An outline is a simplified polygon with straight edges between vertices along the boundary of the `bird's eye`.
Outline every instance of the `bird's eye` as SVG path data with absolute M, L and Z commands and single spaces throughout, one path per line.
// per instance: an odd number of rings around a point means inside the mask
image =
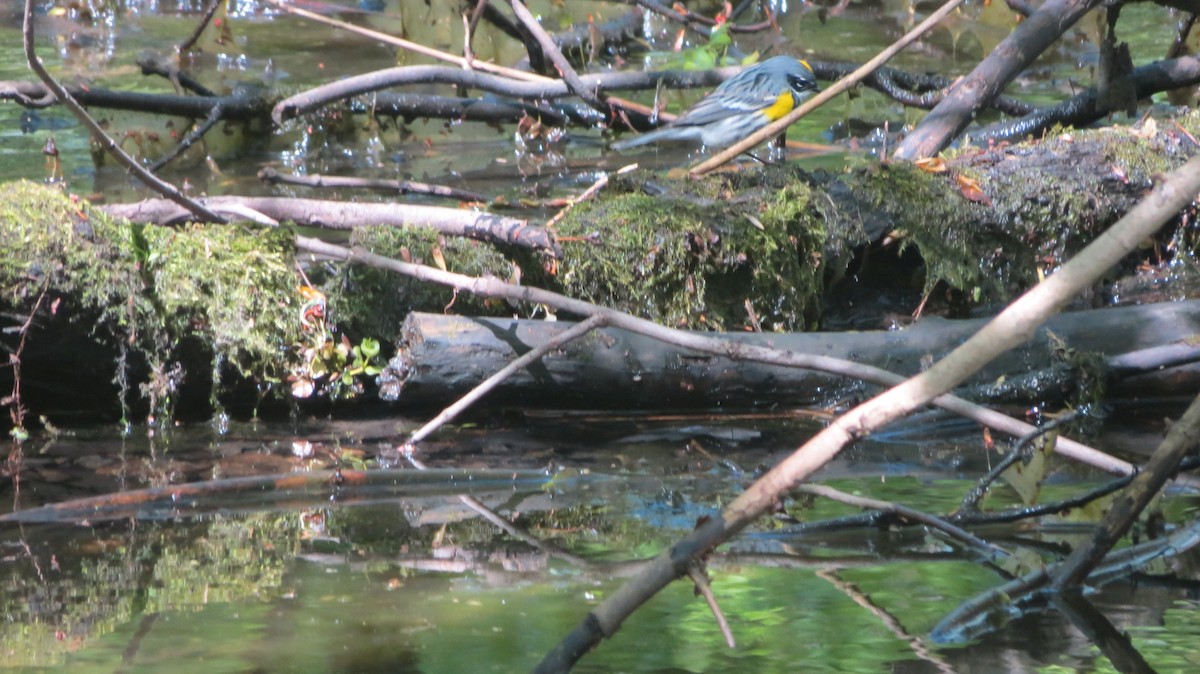
M 794 91 L 801 92 L 810 90 L 815 87 L 813 82 L 801 77 L 794 75 L 789 75 L 788 78 L 789 84 Z

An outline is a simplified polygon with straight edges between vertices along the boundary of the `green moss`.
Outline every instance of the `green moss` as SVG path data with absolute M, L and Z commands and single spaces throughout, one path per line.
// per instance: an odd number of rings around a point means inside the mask
M 200 337 L 244 376 L 262 376 L 276 371 L 284 348 L 295 341 L 298 324 L 295 287 L 298 283 L 293 271 L 294 235 L 288 228 L 266 229 L 239 225 L 215 226 L 192 225 L 179 229 L 148 227 L 142 231 L 150 251 L 142 277 L 152 283 L 149 296 L 161 310 L 161 325 L 168 334 Z
M 357 264 L 342 264 L 320 284 L 329 297 L 331 314 L 340 327 L 358 335 L 378 336 L 387 339 L 397 334 L 404 318 L 410 311 L 443 312 L 468 315 L 511 315 L 515 309 L 503 301 L 477 297 L 468 293 L 456 293 L 453 289 Z M 428 228 L 362 227 L 355 230 L 351 242 L 379 255 L 435 266 L 440 255 L 448 271 L 474 276 L 492 276 L 503 279 L 515 278 L 518 264 L 523 275 L 528 275 L 536 262 L 533 258 L 511 261 L 490 245 L 462 238 L 445 237 Z
M 142 352 L 151 369 L 148 381 L 140 382 L 155 415 L 169 414 L 172 394 L 181 374 L 179 347 L 183 343 L 202 344 L 215 363 L 225 363 L 241 375 L 269 382 L 278 380 L 286 370 L 286 348 L 297 340 L 299 324 L 295 312 L 292 233 L 283 229 L 268 230 L 235 225 L 158 228 L 113 219 L 84 201 L 76 201 L 55 189 L 27 182 L 0 185 L 0 203 L 6 211 L 0 233 L 0 302 L 28 313 L 42 292 L 64 300 L 54 311 L 89 326 L 93 336 Z M 119 364 L 113 378 L 125 381 Z
M 926 291 L 939 281 L 944 281 L 957 288 L 979 288 L 988 296 L 997 296 L 1007 280 L 1004 274 L 997 274 L 991 260 L 980 259 L 995 249 L 994 242 L 981 241 L 980 232 L 972 230 L 967 226 L 978 218 L 970 212 L 980 208 L 952 189 L 944 176 L 924 172 L 909 164 L 899 163 L 880 164 L 872 163 L 851 168 L 840 180 L 869 207 L 884 212 L 902 238 L 902 246 L 916 246 L 926 264 Z
M 891 166 L 889 173 L 907 170 L 914 182 L 927 184 L 922 200 L 907 202 L 913 212 L 894 214 L 929 266 L 927 287 L 940 280 L 962 290 L 980 288 L 974 300 L 1007 300 L 1037 282 L 1039 272 L 1052 270 L 1085 246 L 1124 214 L 1131 204 L 1128 189 L 1106 190 L 1105 180 L 1150 189 L 1158 175 L 1175 169 L 1192 152 L 1176 133 L 1153 132 L 1153 128 L 1115 127 L 1084 131 L 1054 129 L 1042 139 L 999 150 L 966 150 L 948 154 L 950 174 L 925 174 L 911 167 Z M 986 205 L 969 202 L 954 183 L 956 176 L 977 180 L 991 203 Z M 1200 114 L 1193 112 L 1177 120 L 1186 129 L 1200 128 Z M 994 155 L 989 161 L 970 163 L 975 155 L 986 152 Z M 1098 162 L 1110 175 L 1097 171 Z
M 675 326 L 715 329 L 736 329 L 750 324 L 746 306 L 748 302 L 765 330 L 794 330 L 809 327 L 818 314 L 825 270 L 826 225 L 821 212 L 813 206 L 803 172 L 786 167 L 759 170 L 746 175 L 707 177 L 703 179 L 663 178 L 640 172 L 613 182 L 600 200 L 578 206 L 559 226 L 559 235 L 568 241 L 557 282 L 566 294 Z

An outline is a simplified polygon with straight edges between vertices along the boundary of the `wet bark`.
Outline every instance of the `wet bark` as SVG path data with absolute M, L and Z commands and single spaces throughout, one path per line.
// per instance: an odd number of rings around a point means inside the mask
M 867 385 L 829 374 L 777 367 L 698 354 L 617 329 L 604 329 L 570 344 L 507 382 L 483 403 L 504 406 L 551 404 L 560 407 L 668 409 L 707 407 L 763 409 L 818 405 L 869 394 Z M 973 379 L 964 393 L 976 399 L 1015 403 L 1048 402 L 1077 394 L 1082 386 L 1077 368 L 1063 360 L 1064 350 L 1092 353 L 1105 358 L 1188 340 L 1200 327 L 1200 301 L 1076 312 L 1053 319 L 1021 349 L 1002 357 Z M 562 322 L 533 321 L 410 314 L 397 353 L 380 379 L 384 398 L 426 404 L 455 399 L 516 357 L 571 326 Z M 735 341 L 845 359 L 886 368 L 902 375 L 914 375 L 958 345 L 983 324 L 983 320 L 957 321 L 926 319 L 906 330 L 882 332 L 761 334 L 745 333 L 727 335 Z M 1110 396 L 1189 396 L 1200 386 L 1200 366 L 1190 361 L 1128 377 L 1105 376 Z

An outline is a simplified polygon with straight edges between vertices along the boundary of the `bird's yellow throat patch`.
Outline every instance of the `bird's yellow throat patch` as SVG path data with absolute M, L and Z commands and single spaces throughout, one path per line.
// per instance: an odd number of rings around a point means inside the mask
M 763 110 L 762 113 L 772 122 L 782 117 L 790 112 L 795 106 L 795 100 L 791 91 L 786 91 L 779 96 L 773 104 Z

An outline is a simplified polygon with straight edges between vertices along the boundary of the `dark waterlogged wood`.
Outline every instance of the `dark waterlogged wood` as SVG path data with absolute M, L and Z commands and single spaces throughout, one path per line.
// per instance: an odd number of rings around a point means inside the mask
M 682 350 L 618 329 L 603 329 L 574 342 L 509 380 L 484 403 L 518 405 L 536 402 L 560 406 L 664 408 L 805 406 L 867 393 L 867 385 L 828 374 L 742 362 Z M 1194 335 L 1200 322 L 1200 300 L 1176 303 L 1092 310 L 1062 315 L 1052 320 L 1022 348 L 998 360 L 974 379 L 974 397 L 1011 402 L 1044 401 L 1065 396 L 1075 384 L 1072 373 L 1060 367 L 1062 347 L 1109 357 L 1183 341 Z M 573 325 L 561 322 L 445 316 L 419 313 L 408 317 L 398 351 L 381 378 L 384 397 L 423 405 L 455 399 L 518 356 Z M 952 350 L 983 325 L 986 320 L 954 321 L 928 317 L 907 330 L 884 332 L 763 334 L 741 333 L 725 335 L 737 341 L 852 360 L 911 376 Z M 1110 382 L 1110 396 L 1191 396 L 1200 386 L 1200 365 L 1190 362 Z

